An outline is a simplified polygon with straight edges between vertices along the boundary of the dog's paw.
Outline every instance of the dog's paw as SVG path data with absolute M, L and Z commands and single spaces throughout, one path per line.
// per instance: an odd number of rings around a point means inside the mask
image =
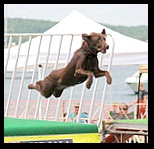
M 86 86 L 89 90 L 90 88 L 92 83 L 88 82 L 87 81 Z
M 29 84 L 28 87 L 28 89 L 33 89 L 33 84 Z
M 110 77 L 108 77 L 106 81 L 107 81 L 108 84 L 111 84 L 112 82 L 112 78 Z
M 87 88 L 90 89 L 91 85 L 86 85 Z

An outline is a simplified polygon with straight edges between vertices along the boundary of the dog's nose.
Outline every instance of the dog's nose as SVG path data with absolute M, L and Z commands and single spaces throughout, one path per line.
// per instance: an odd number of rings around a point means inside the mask
M 106 49 L 109 49 L 109 45 L 106 45 Z

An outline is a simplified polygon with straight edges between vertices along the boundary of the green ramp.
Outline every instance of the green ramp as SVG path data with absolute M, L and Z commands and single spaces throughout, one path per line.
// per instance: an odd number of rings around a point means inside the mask
M 68 134 L 93 133 L 98 133 L 98 129 L 97 125 L 93 124 L 76 123 L 70 122 L 62 122 L 43 120 L 26 119 L 10 118 L 6 118 L 5 116 L 4 121 L 4 137 L 11 136 L 21 136 L 40 135 L 64 134 Z

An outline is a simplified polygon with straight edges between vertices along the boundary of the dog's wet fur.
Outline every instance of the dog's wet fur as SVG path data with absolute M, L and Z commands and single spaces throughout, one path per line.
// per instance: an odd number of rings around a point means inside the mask
M 43 80 L 38 81 L 35 86 L 32 84 L 28 85 L 28 89 L 35 89 L 40 92 L 43 96 L 47 98 L 51 96 L 52 94 L 56 97 L 60 97 L 64 89 L 70 86 L 74 86 L 74 85 L 82 83 L 86 80 L 86 87 L 89 89 L 91 87 L 93 80 L 93 76 L 97 77 L 106 76 L 106 80 L 108 84 L 111 84 L 112 80 L 112 79 L 109 72 L 105 70 L 100 70 L 98 66 L 98 62 L 97 53 L 100 52 L 104 54 L 105 54 L 107 49 L 109 49 L 109 45 L 106 42 L 106 32 L 104 28 L 101 33 L 97 33 L 93 32 L 89 35 L 85 34 L 82 34 L 82 39 L 84 40 L 80 48 L 74 52 L 74 54 L 67 66 L 58 70 L 54 70 Z

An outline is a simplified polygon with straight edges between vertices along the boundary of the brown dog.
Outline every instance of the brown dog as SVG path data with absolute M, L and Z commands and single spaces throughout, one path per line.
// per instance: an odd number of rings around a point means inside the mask
M 106 42 L 106 36 L 105 29 L 103 29 L 102 33 L 95 33 L 93 31 L 90 35 L 84 34 L 82 34 L 83 42 L 80 48 L 74 52 L 74 55 L 71 60 L 66 67 L 61 69 L 52 71 L 47 77 L 43 80 L 38 81 L 35 86 L 32 84 L 28 85 L 28 89 L 34 89 L 38 90 L 41 94 L 47 98 L 51 96 L 52 94 L 56 97 L 60 97 L 63 91 L 66 87 L 73 86 L 77 84 L 79 84 L 87 80 L 86 85 L 86 86 L 89 90 L 93 81 L 93 76 L 97 77 L 106 76 L 107 82 L 109 84 L 111 84 L 112 79 L 109 72 L 104 70 L 105 71 L 98 69 L 98 64 L 97 53 L 100 52 L 104 54 L 109 47 L 109 46 Z

